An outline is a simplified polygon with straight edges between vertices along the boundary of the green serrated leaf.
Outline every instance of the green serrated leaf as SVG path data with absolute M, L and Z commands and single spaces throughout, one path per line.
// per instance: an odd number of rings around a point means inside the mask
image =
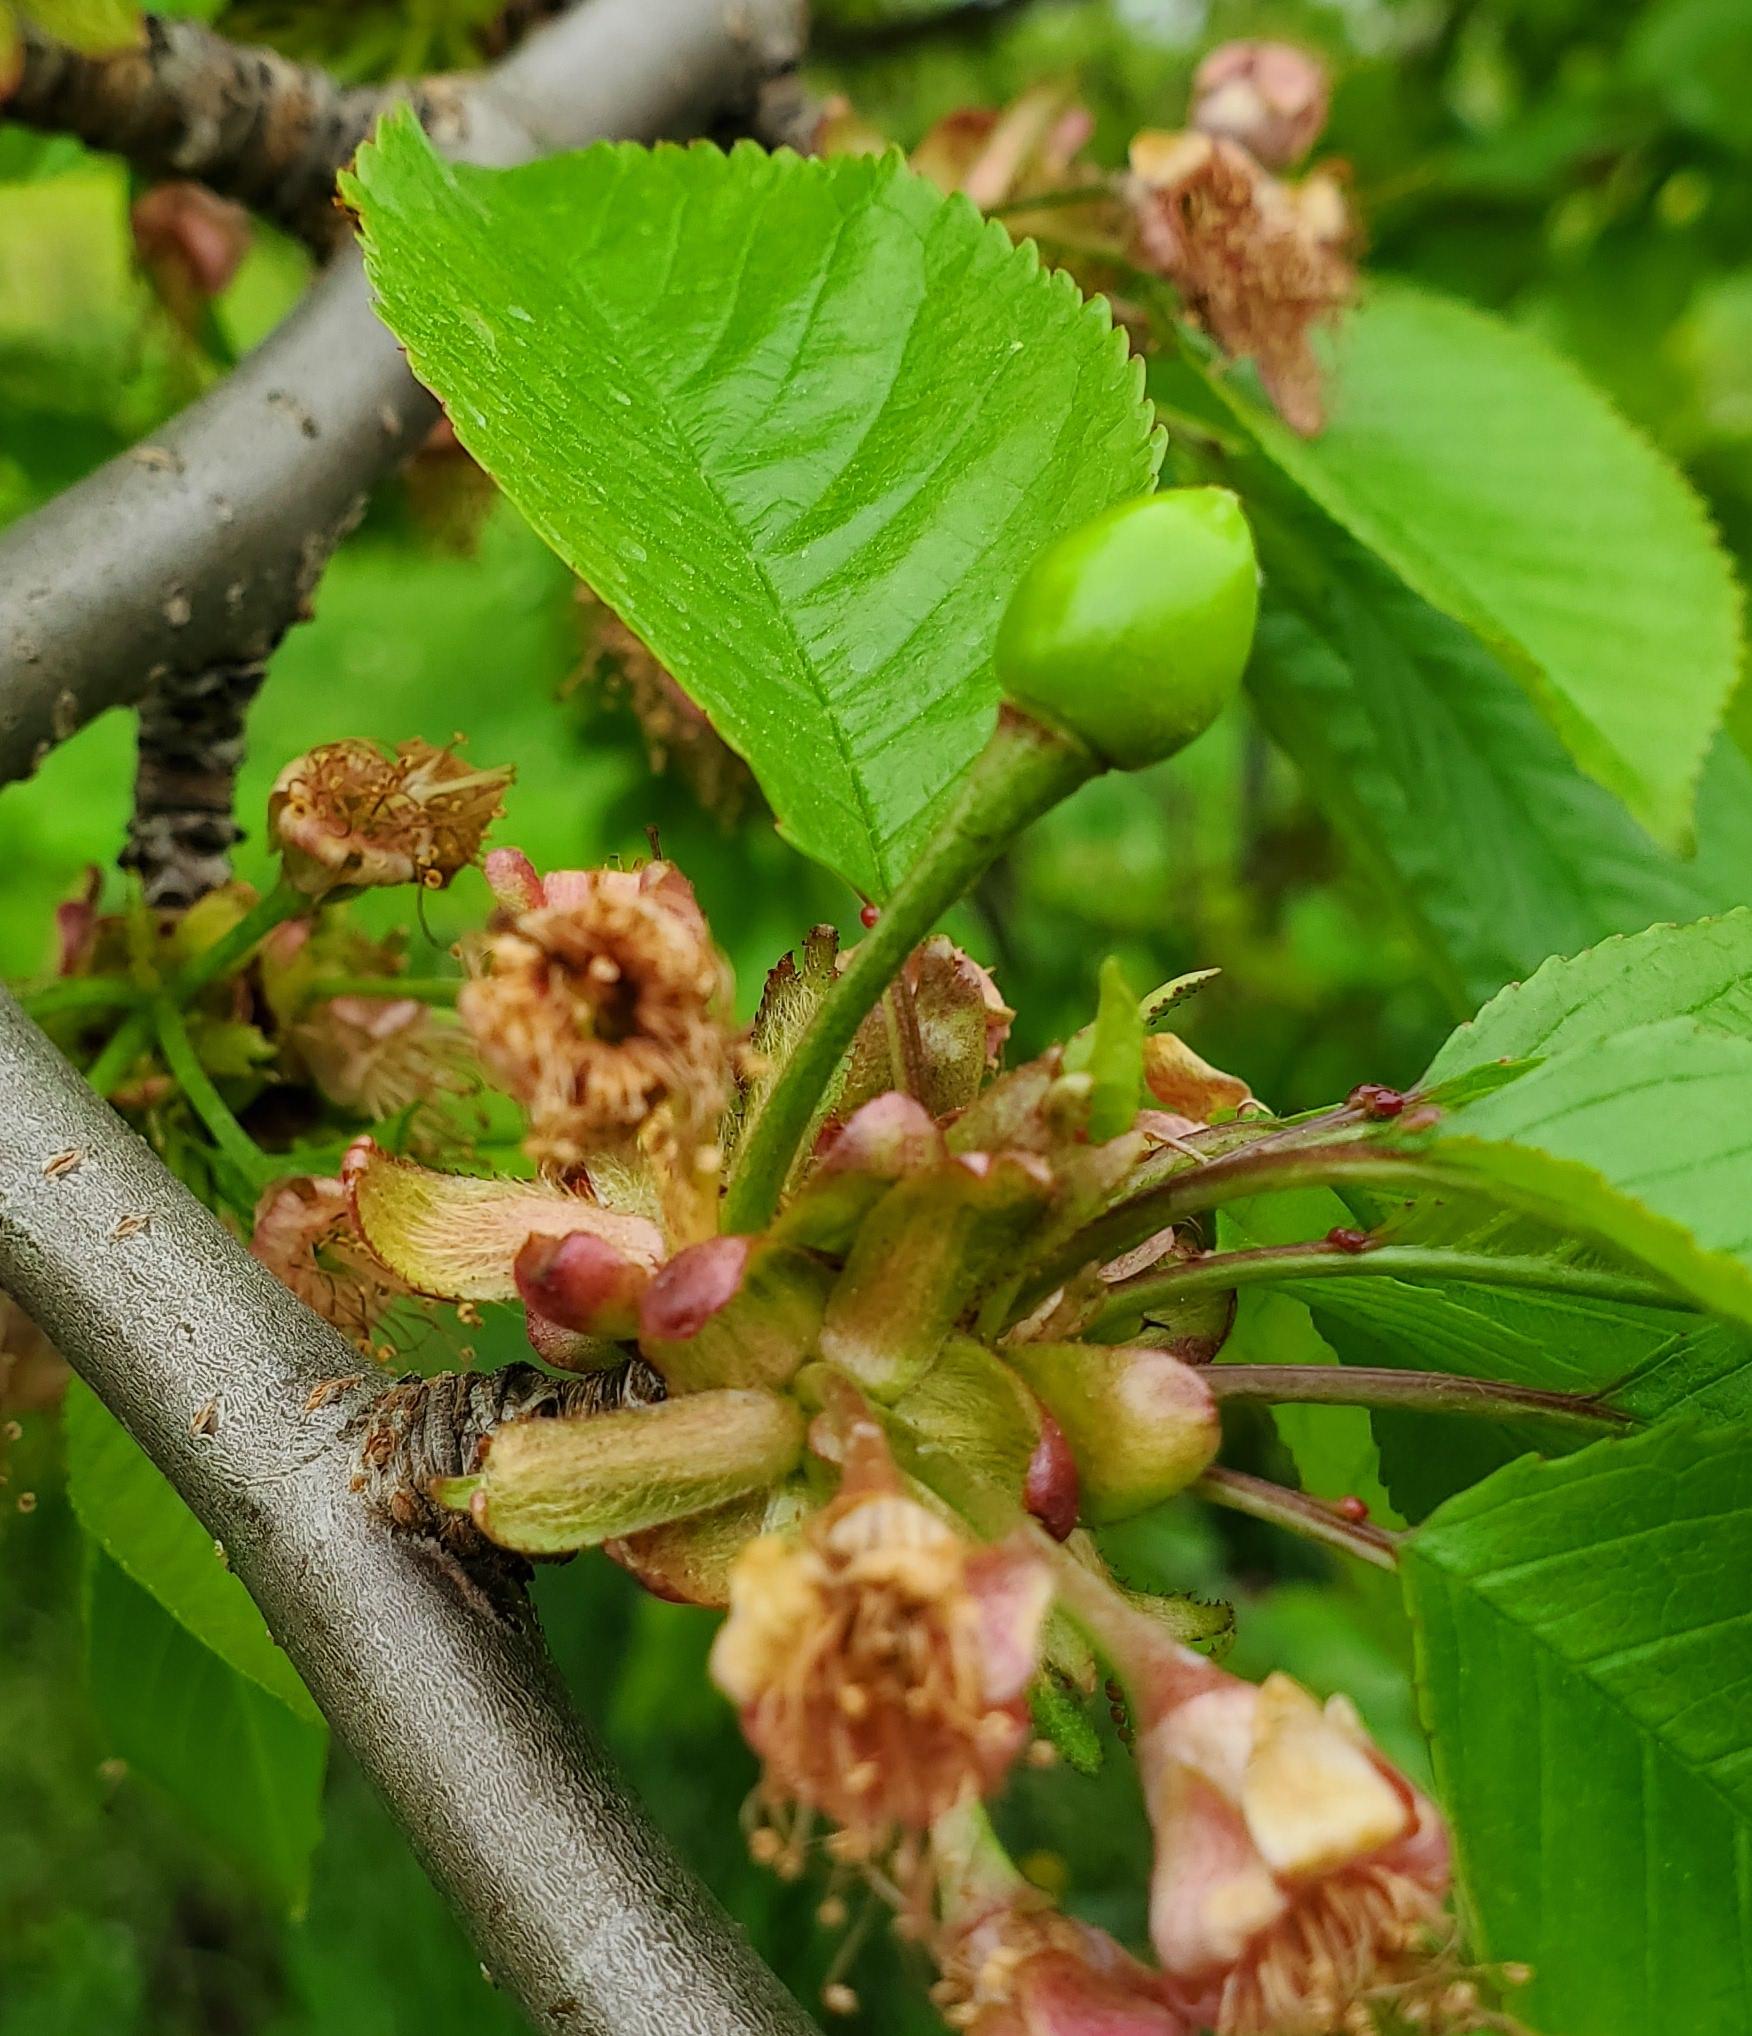
M 74 1380 L 66 1393 L 64 1416 L 69 1496 L 84 1531 L 129 1578 L 153 1597 L 195 1639 L 309 1725 L 321 1726 L 321 1715 L 293 1667 L 274 1640 L 244 1586 L 223 1563 L 210 1536 L 146 1456 L 88 1388 Z
M 1695 862 L 1659 850 L 1611 795 L 1581 775 L 1505 665 L 1469 632 L 1413 593 L 1361 548 L 1328 526 L 1306 537 L 1306 571 L 1293 572 L 1264 521 L 1258 525 L 1268 584 L 1247 683 L 1263 719 L 1400 915 L 1455 1009 L 1471 1009 L 1507 981 L 1528 975 L 1546 958 L 1666 919 L 1690 919 L 1740 900 L 1748 852 L 1743 815 L 1752 812 L 1752 770 L 1725 740 L 1712 755 L 1699 817 L 1702 847 Z
M 1466 626 L 1503 660 L 1584 770 L 1623 800 L 1658 837 L 1678 846 L 1689 840 L 1695 789 L 1709 746 L 1739 677 L 1742 644 L 1739 590 L 1699 502 L 1683 479 L 1575 371 L 1535 339 L 1471 308 L 1400 285 L 1377 285 L 1332 342 L 1328 426 L 1318 439 L 1304 441 L 1228 382 L 1218 384 L 1271 460 L 1427 601 Z
M 1529 980 L 1506 987 L 1473 1020 L 1459 1027 L 1442 1047 L 1423 1078 L 1424 1087 L 1448 1080 L 1493 1061 L 1526 1059 L 1601 1044 L 1635 1027 L 1680 1015 L 1752 1040 L 1752 910 L 1741 910 L 1683 925 L 1654 926 L 1630 938 L 1611 939 L 1574 957 L 1549 959 Z
M 1675 1018 L 1556 1055 L 1518 1078 L 1443 1116 L 1431 1131 L 1389 1136 L 1434 1162 L 1448 1183 L 1641 1261 L 1706 1309 L 1752 1323 L 1752 1041 L 1687 1018 Z
M 1379 1277 L 1289 1285 L 1280 1291 L 1306 1305 L 1320 1334 L 1343 1363 L 1458 1373 L 1542 1389 L 1599 1394 L 1645 1422 L 1686 1415 L 1702 1420 L 1752 1427 L 1752 1335 L 1739 1325 L 1589 1299 L 1461 1282 L 1421 1283 Z M 1443 1420 L 1378 1411 L 1372 1418 L 1384 1480 L 1400 1513 L 1419 1519 L 1452 1494 L 1526 1452 L 1559 1453 L 1580 1445 L 1586 1436 L 1533 1421 Z
M 1442 1796 L 1454 1822 L 1462 1880 L 1484 1955 L 1529 1962 L 1534 1978 L 1512 2007 L 1550 2036 L 1647 2036 L 1654 2030 L 1733 2036 L 1752 2025 L 1752 1736 L 1746 1699 L 1752 1672 L 1752 1462 L 1743 1435 L 1673 1424 L 1548 1464 L 1517 1463 L 1445 1506 L 1406 1542 L 1402 1575 L 1417 1634 L 1419 1691 Z
M 1150 490 L 1161 455 L 1135 363 L 1101 305 L 893 157 L 807 160 L 752 148 L 600 146 L 505 172 L 443 163 L 410 119 L 391 118 L 348 180 L 382 314 L 448 408 L 458 435 L 553 546 L 641 636 L 752 766 L 790 838 L 873 896 L 886 894 L 991 727 L 995 627 L 1021 571 L 1043 545 L 1114 502 Z
M 310 1860 L 321 1833 L 321 1795 L 326 1759 L 326 1733 L 202 1645 L 114 1562 L 95 1547 L 91 1549 L 86 1598 L 90 1676 L 96 1707 L 115 1753 L 170 1794 L 199 1829 L 225 1849 L 288 1910 L 301 1913 L 308 1895 Z

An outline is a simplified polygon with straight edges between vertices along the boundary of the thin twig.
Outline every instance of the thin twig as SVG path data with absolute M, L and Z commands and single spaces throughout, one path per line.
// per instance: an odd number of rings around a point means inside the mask
M 148 14 L 138 45 L 99 55 L 76 51 L 26 21 L 19 36 L 19 78 L 4 106 L 6 118 L 40 130 L 74 135 L 94 148 L 120 154 L 148 179 L 191 179 L 262 214 L 326 252 L 345 228 L 334 201 L 334 180 L 390 99 L 414 96 L 424 122 L 440 119 L 456 85 L 343 87 L 324 72 L 265 48 L 239 46 L 194 21 Z
M 1110 1340 L 1155 1311 L 1201 1293 L 1235 1290 L 1249 1285 L 1363 1277 L 1380 1277 L 1493 1285 L 1675 1310 L 1693 1310 L 1696 1302 L 1636 1275 L 1537 1255 L 1498 1254 L 1438 1245 L 1393 1245 L 1346 1233 L 1342 1243 L 1325 1237 L 1285 1245 L 1204 1254 L 1149 1271 L 1108 1287 L 1095 1315 L 1080 1333 L 1094 1340 Z
M 1192 1489 L 1210 1502 L 1283 1528 L 1300 1536 L 1390 1571 L 1397 1567 L 1397 1536 L 1368 1523 L 1347 1519 L 1320 1499 L 1233 1469 L 1218 1467 L 1204 1473 Z
M 1633 1417 L 1588 1395 L 1523 1386 L 1515 1383 L 1456 1374 L 1378 1367 L 1318 1364 L 1216 1364 L 1200 1367 L 1199 1376 L 1218 1400 L 1252 1400 L 1275 1404 L 1297 1403 L 1368 1407 L 1500 1419 L 1527 1417 L 1592 1429 L 1631 1426 Z

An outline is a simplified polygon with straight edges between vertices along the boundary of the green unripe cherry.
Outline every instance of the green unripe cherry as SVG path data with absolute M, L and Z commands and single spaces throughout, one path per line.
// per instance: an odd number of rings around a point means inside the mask
M 1237 498 L 1226 489 L 1201 487 L 1171 490 L 1117 506 L 1053 544 L 1028 568 L 1006 612 L 997 638 L 996 669 L 1003 694 L 1035 718 L 1078 739 L 1106 765 L 1139 769 L 1174 754 L 1206 729 L 1235 696 L 1250 649 L 1257 612 L 1257 566 L 1251 533 Z

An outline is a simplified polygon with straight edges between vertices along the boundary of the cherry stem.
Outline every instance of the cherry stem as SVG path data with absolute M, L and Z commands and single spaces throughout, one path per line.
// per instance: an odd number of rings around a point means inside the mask
M 1536 1290 L 1659 1308 L 1688 1309 L 1695 1305 L 1685 1297 L 1634 1275 L 1533 1255 L 1504 1255 L 1433 1245 L 1395 1245 L 1347 1233 L 1340 1239 L 1325 1237 L 1275 1246 L 1206 1254 L 1147 1271 L 1110 1287 L 1096 1313 L 1079 1333 L 1088 1341 L 1120 1341 L 1155 1311 L 1202 1292 L 1231 1291 L 1254 1284 L 1368 1276 L 1453 1281 Z
M 1591 1428 L 1633 1425 L 1633 1417 L 1588 1395 L 1528 1387 L 1508 1382 L 1448 1373 L 1409 1371 L 1386 1367 L 1310 1364 L 1211 1364 L 1198 1371 L 1216 1399 L 1357 1406 L 1494 1418 L 1528 1416 Z
M 316 1004 L 344 997 L 351 997 L 386 1002 L 410 1000 L 441 1007 L 453 1005 L 467 978 L 460 975 L 443 977 L 337 976 L 314 981 L 301 995 L 298 1008 L 303 1011 Z
M 250 1203 L 277 1167 L 238 1122 L 200 1061 L 179 1010 L 163 998 L 153 1005 L 151 1014 L 166 1067 L 224 1161 L 236 1171 L 249 1192 Z
M 967 891 L 1020 831 L 1094 775 L 1101 766 L 1080 744 L 1006 709 L 989 743 L 973 765 L 951 810 L 831 985 L 740 1137 L 725 1193 L 721 1228 L 730 1233 L 758 1232 L 771 1220 L 821 1100 L 862 1022 L 943 913 Z
M 88 1083 L 105 1097 L 125 1079 L 152 1038 L 156 1024 L 156 1007 L 160 1001 L 180 1010 L 205 986 L 240 967 L 279 924 L 312 910 L 311 900 L 282 880 L 242 916 L 225 934 L 190 960 L 165 985 L 154 1000 L 134 1012 L 117 1030 L 87 1071 Z
M 1399 1536 L 1365 1522 L 1348 1520 L 1321 1499 L 1242 1472 L 1220 1467 L 1204 1472 L 1191 1489 L 1212 1503 L 1278 1526 L 1302 1537 L 1392 1572 L 1397 1567 Z

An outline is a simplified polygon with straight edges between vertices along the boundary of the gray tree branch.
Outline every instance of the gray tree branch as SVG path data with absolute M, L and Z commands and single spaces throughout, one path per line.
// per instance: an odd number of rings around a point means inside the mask
M 461 1915 L 493 1977 L 517 1997 L 537 2030 L 560 2036 L 804 2036 L 814 2025 L 755 1958 L 711 1897 L 669 1853 L 579 1728 L 529 1622 L 465 1595 L 431 1542 L 393 1531 L 351 1488 L 360 1471 L 359 1432 L 382 1387 L 359 1380 L 326 1399 L 317 1388 L 357 1370 L 357 1353 L 257 1265 L 0 992 L 0 1280 L 133 1433 L 223 1547 L 336 1731 L 372 1777 Z
M 223 384 L 142 443 L 0 536 L 0 783 L 30 773 L 51 747 L 108 707 L 134 703 L 166 679 L 265 659 L 307 606 L 328 555 L 360 515 L 373 485 L 419 442 L 437 411 L 372 311 L 359 257 L 351 246 L 338 255 L 294 312 Z M 799 0 L 590 0 L 543 29 L 446 103 L 435 140 L 471 161 L 506 164 L 610 134 L 642 138 L 691 132 L 753 106 L 762 82 L 793 59 L 801 40 Z

